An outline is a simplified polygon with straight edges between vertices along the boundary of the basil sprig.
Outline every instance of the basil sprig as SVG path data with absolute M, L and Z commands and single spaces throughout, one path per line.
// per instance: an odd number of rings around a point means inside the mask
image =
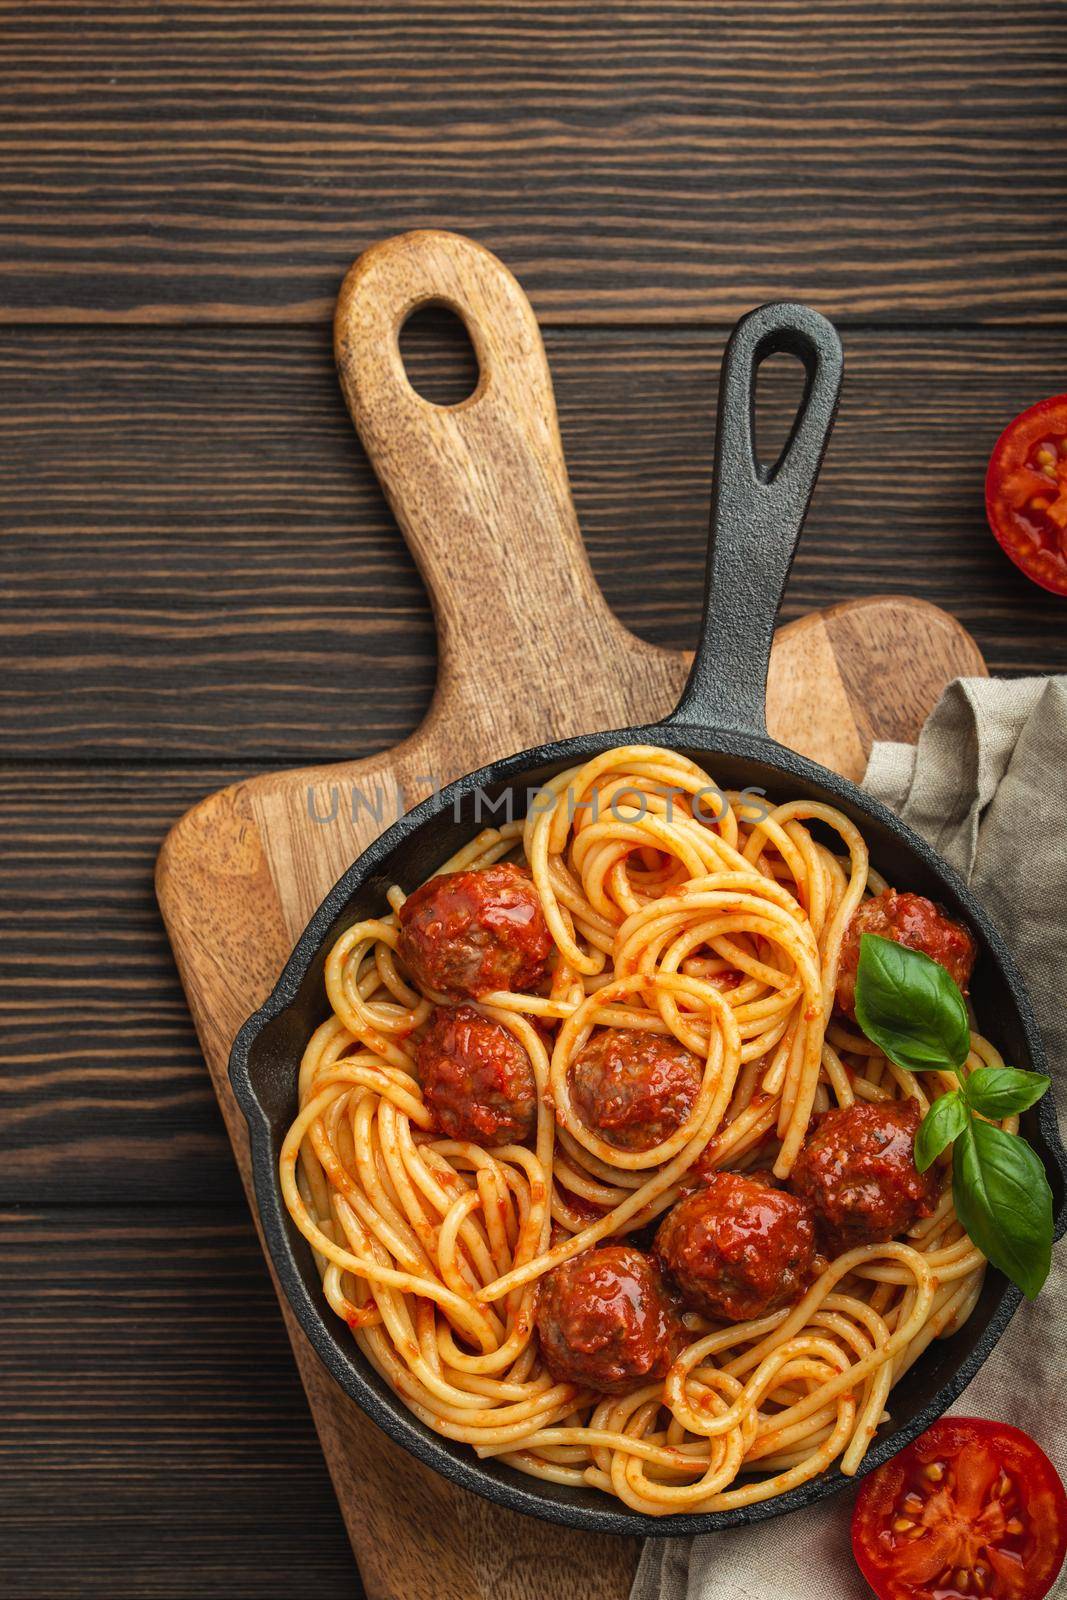
M 969 1019 L 962 994 L 945 968 L 926 955 L 894 941 L 866 933 L 862 937 L 855 996 L 856 1017 L 867 1037 L 898 1065 L 912 1071 L 955 1069 L 965 1061 L 970 1047 Z
M 994 1124 L 1035 1104 L 1051 1086 L 1048 1076 L 1009 1068 L 982 1068 L 967 1077 L 962 1070 L 970 1048 L 969 1020 L 962 994 L 946 970 L 925 954 L 873 934 L 862 935 L 854 1006 L 864 1034 L 899 1066 L 911 1071 L 955 1072 L 961 1086 L 935 1099 L 919 1128 L 914 1146 L 917 1170 L 924 1171 L 952 1145 L 953 1195 L 957 1217 L 972 1241 L 989 1260 L 1033 1299 L 1050 1272 L 1053 1225 L 1052 1195 L 1042 1163 L 1026 1140 Z

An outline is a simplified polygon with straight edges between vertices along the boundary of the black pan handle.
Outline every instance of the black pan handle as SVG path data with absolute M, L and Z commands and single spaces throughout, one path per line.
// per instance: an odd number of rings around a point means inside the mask
M 775 301 L 750 312 L 737 324 L 726 347 L 721 372 L 703 619 L 699 646 L 680 701 L 665 724 L 766 734 L 765 709 L 767 674 L 777 612 L 836 413 L 843 371 L 843 355 L 838 335 L 828 319 L 804 305 Z M 767 356 L 782 352 L 793 354 L 803 363 L 806 376 L 804 394 L 786 443 L 776 464 L 766 468 L 756 458 L 754 412 L 757 371 Z

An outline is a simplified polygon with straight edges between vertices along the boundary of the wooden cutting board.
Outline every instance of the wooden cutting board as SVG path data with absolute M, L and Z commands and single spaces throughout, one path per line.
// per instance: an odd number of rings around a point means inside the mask
M 175 823 L 158 857 L 157 892 L 202 1046 L 254 1213 L 246 1131 L 227 1082 L 228 1053 L 239 1026 L 266 998 L 304 924 L 331 885 L 389 821 L 441 783 L 516 749 L 586 731 L 655 719 L 670 710 L 685 679 L 686 657 L 648 645 L 625 630 L 605 604 L 587 562 L 570 496 L 548 370 L 535 319 L 518 284 L 488 251 L 455 235 L 423 231 L 386 242 L 363 255 L 345 280 L 337 311 L 337 360 L 351 413 L 432 596 L 439 636 L 439 680 L 426 721 L 405 743 L 375 759 L 256 777 L 211 796 Z M 439 1479 L 377 1430 L 327 1376 L 282 1297 L 282 1310 L 367 1593 L 378 1600 L 625 1600 L 637 1555 L 636 1543 L 547 1526 L 490 1504 Z M 855 601 L 792 623 L 777 633 L 768 689 L 768 728 L 782 743 L 857 779 L 873 738 L 912 740 L 948 680 L 986 672 L 975 643 L 954 620 L 930 605 L 903 597 Z M 469 400 L 448 409 L 424 402 L 406 383 L 396 337 L 410 312 L 429 302 L 446 304 L 465 318 L 479 361 L 481 380 Z

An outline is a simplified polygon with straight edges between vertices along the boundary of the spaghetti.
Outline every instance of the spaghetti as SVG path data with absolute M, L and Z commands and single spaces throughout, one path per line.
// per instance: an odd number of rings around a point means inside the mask
M 504 988 L 480 994 L 474 1009 L 522 1046 L 536 1078 L 536 1127 L 529 1140 L 490 1146 L 443 1135 L 420 1087 L 415 1052 L 445 994 L 420 991 L 397 956 L 403 891 L 389 890 L 390 915 L 356 923 L 333 944 L 324 975 L 332 1013 L 310 1039 L 299 1072 L 299 1110 L 280 1151 L 281 1184 L 290 1215 L 313 1249 L 328 1303 L 349 1325 L 362 1353 L 422 1422 L 440 1434 L 543 1480 L 600 1489 L 647 1515 L 726 1510 L 769 1499 L 817 1475 L 833 1462 L 854 1474 L 885 1414 L 889 1390 L 934 1339 L 958 1329 L 976 1303 L 986 1262 L 957 1221 L 946 1176 L 936 1206 L 901 1237 L 820 1257 L 799 1299 L 764 1316 L 728 1323 L 689 1309 L 666 1375 L 607 1395 L 552 1377 L 535 1332 L 539 1282 L 551 1271 L 603 1242 L 635 1241 L 715 1169 L 790 1176 L 815 1117 L 835 1106 L 917 1101 L 953 1088 L 949 1074 L 915 1077 L 892 1063 L 833 1009 L 843 940 L 857 907 L 885 889 L 854 823 L 829 805 L 799 800 L 775 805 L 728 793 L 710 821 L 705 796 L 719 792 L 697 764 L 661 748 L 637 746 L 611 750 L 555 778 L 523 822 L 484 831 L 440 870 L 447 874 L 513 860 L 526 864 L 555 950 L 549 976 L 533 994 Z M 575 1061 L 596 1029 L 670 1037 L 703 1064 L 683 1121 L 649 1148 L 624 1148 L 583 1119 L 573 1091 Z M 1000 1063 L 993 1045 L 975 1033 L 967 1069 Z

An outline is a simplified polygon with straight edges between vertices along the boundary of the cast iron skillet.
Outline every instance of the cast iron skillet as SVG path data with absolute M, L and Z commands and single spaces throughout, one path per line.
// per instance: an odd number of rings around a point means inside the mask
M 334 887 L 309 923 L 268 1002 L 245 1025 L 234 1043 L 229 1074 L 250 1129 L 255 1188 L 264 1232 L 278 1276 L 302 1326 L 333 1377 L 373 1420 L 406 1449 L 454 1482 L 515 1510 L 597 1532 L 650 1535 L 704 1532 L 792 1511 L 829 1495 L 847 1482 L 835 1468 L 776 1499 L 729 1512 L 650 1518 L 616 1505 L 604 1495 L 537 1481 L 440 1437 L 421 1424 L 361 1357 L 348 1332 L 326 1305 L 309 1247 L 288 1218 L 280 1193 L 276 1164 L 284 1135 L 295 1113 L 298 1063 L 311 1032 L 329 1014 L 322 980 L 325 956 L 340 933 L 359 919 L 382 913 L 387 887 L 396 881 L 409 893 L 486 823 L 476 819 L 479 795 L 497 803 L 510 790 L 515 815 L 525 814 L 527 791 L 613 745 L 653 743 L 680 751 L 705 767 L 723 788 L 757 786 L 774 799 L 801 797 L 828 801 L 863 827 L 874 862 L 893 884 L 939 899 L 976 931 L 981 949 L 972 988 L 981 1028 L 1017 1067 L 1043 1072 L 1043 1049 L 1023 984 L 997 932 L 961 880 L 922 839 L 851 783 L 770 740 L 763 720 L 766 678 L 777 610 L 836 410 L 842 372 L 841 346 L 832 325 L 806 306 L 767 304 L 741 319 L 729 341 L 722 367 L 703 624 L 699 648 L 680 703 L 662 723 L 596 733 L 522 752 L 464 777 L 408 813 L 368 848 Z M 876 1436 L 862 1470 L 881 1464 L 944 1412 L 988 1357 L 1020 1301 L 1020 1291 L 991 1269 L 969 1322 L 949 1339 L 934 1342 L 892 1393 L 892 1419 Z M 799 357 L 807 375 L 804 395 L 783 454 L 771 469 L 755 459 L 753 411 L 756 374 L 761 361 L 779 351 Z M 1054 1188 L 1057 1238 L 1067 1225 L 1067 1162 L 1048 1095 L 1024 1121 L 1024 1131 L 1043 1159 Z

